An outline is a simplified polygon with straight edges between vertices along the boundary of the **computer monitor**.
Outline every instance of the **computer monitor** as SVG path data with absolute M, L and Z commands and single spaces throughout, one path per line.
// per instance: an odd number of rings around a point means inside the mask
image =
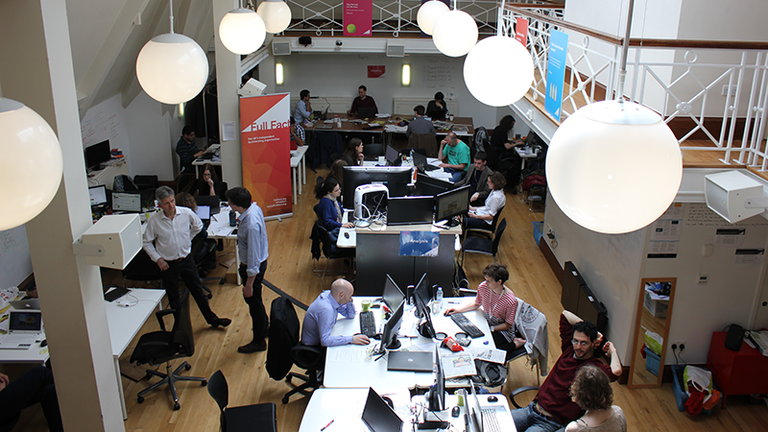
M 215 196 L 195 196 L 195 201 L 198 206 L 205 205 L 209 206 L 212 214 L 218 214 L 220 211 L 220 201 L 219 197 L 214 195 Z
M 443 180 L 437 179 L 418 172 L 417 177 L 415 194 L 422 196 L 434 196 L 444 192 L 452 190 L 455 186 L 451 183 Z
M 436 372 L 435 383 L 430 388 L 427 398 L 429 406 L 428 407 L 431 412 L 439 412 L 446 409 L 445 398 L 446 393 L 445 386 L 445 376 L 441 360 L 439 354 L 438 345 L 435 345 L 436 367 Z
M 408 191 L 408 185 L 411 181 L 411 167 L 375 167 L 345 166 L 343 174 L 343 207 L 347 209 L 354 209 L 354 198 L 355 190 L 358 186 L 366 184 L 384 184 L 389 191 L 389 197 L 399 197 L 407 195 Z
M 419 281 L 415 287 L 413 295 L 416 300 L 421 300 L 422 304 L 426 305 L 428 307 L 432 299 L 432 293 L 428 278 L 427 273 L 424 273 Z M 422 310 L 418 310 L 419 315 Z
M 401 345 L 400 341 L 397 338 L 397 334 L 400 328 L 405 301 L 401 301 L 400 305 L 396 308 L 387 322 L 384 327 L 381 338 L 381 343 L 378 352 L 382 352 L 385 350 L 391 350 L 398 349 Z
M 383 292 L 382 297 L 384 301 L 391 310 L 394 310 L 405 299 L 405 295 L 399 287 L 394 281 L 388 273 L 386 276 L 385 284 Z
M 131 212 L 137 213 L 141 212 L 141 193 L 130 193 L 112 192 L 112 211 Z
M 106 185 L 90 186 L 89 188 L 90 204 L 92 207 L 99 206 L 107 204 L 107 194 Z
M 416 197 L 397 197 L 388 199 L 387 221 L 387 225 L 394 226 L 412 224 L 431 224 L 433 220 L 434 210 L 434 198 L 430 196 L 420 196 Z
M 210 206 L 206 205 L 198 205 L 196 211 L 197 216 L 205 223 L 205 222 L 210 220 L 211 216 L 211 210 Z
M 400 432 L 403 428 L 403 421 L 386 401 L 371 388 L 369 388 L 367 399 L 363 410 L 361 418 L 372 432 Z
M 389 166 L 396 166 L 400 165 L 401 160 L 399 151 L 392 146 L 387 143 L 385 150 L 385 158 Z
M 87 169 L 98 169 L 101 163 L 109 161 L 111 158 L 111 152 L 109 140 L 106 140 L 85 148 L 85 161 Z
M 455 216 L 466 214 L 469 209 L 470 185 L 466 185 L 437 195 L 435 199 L 436 204 L 435 221 L 441 221 L 450 219 Z

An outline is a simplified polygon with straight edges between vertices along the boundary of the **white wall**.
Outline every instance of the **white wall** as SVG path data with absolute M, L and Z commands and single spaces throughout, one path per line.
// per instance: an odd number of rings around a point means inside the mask
M 341 97 L 349 97 L 349 106 L 356 95 L 359 85 L 366 85 L 368 92 L 375 100 L 380 112 L 392 113 L 393 105 L 393 97 L 423 97 L 425 106 L 433 97 L 437 91 L 442 91 L 448 100 L 452 92 L 459 103 L 459 111 L 456 115 L 473 117 L 475 126 L 485 126 L 492 129 L 497 123 L 497 109 L 481 104 L 468 92 L 463 79 L 463 66 L 464 58 L 449 58 L 442 55 L 413 55 L 402 58 L 391 58 L 381 54 L 352 54 L 330 53 L 319 54 L 295 53 L 291 55 L 275 57 L 273 61 L 283 63 L 285 76 L 285 85 L 267 88 L 279 92 L 290 92 L 293 97 L 305 88 L 311 91 L 312 96 Z M 385 65 L 387 74 L 380 78 L 367 78 L 367 65 Z M 411 65 L 411 87 L 401 86 L 401 67 L 405 62 Z M 319 108 L 326 105 L 320 98 L 314 105 Z

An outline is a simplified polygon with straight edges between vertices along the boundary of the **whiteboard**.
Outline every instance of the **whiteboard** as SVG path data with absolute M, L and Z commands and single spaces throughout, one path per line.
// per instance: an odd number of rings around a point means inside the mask
M 0 231 L 0 288 L 7 288 L 13 286 L 17 286 L 33 272 L 32 265 L 25 227 L 24 225 L 5 231 Z

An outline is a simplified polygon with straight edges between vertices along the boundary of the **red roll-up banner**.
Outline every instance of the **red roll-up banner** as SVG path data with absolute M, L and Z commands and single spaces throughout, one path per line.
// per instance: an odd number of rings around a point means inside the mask
M 249 190 L 254 200 L 262 209 L 266 217 L 290 214 L 292 210 L 292 193 L 290 159 L 290 145 L 289 126 L 290 106 L 289 93 L 240 98 L 240 116 L 243 186 Z

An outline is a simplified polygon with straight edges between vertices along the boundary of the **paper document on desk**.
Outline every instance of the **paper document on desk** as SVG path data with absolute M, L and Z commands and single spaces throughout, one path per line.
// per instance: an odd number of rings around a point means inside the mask
M 472 355 L 467 352 L 458 353 L 446 356 L 441 358 L 444 374 L 447 379 L 463 376 L 472 376 L 477 375 L 477 373 Z
M 234 229 L 234 227 L 226 226 L 225 227 L 217 229 L 212 231 L 212 235 L 217 236 L 227 236 L 231 234 Z
M 392 124 L 388 124 L 384 126 L 384 130 L 387 132 L 392 133 L 406 133 L 407 131 L 407 126 L 399 126 Z
M 452 183 L 451 180 L 451 175 L 448 173 L 444 171 L 440 170 L 436 170 L 432 171 L 427 171 L 426 173 L 429 177 L 441 180 L 447 181 Z
M 475 359 L 483 360 L 494 363 L 504 364 L 506 357 L 506 351 L 501 350 L 491 348 L 493 349 L 481 349 L 474 352 Z
M 768 331 L 748 331 L 749 338 L 753 341 L 757 348 L 764 356 L 768 356 Z
M 327 360 L 331 362 L 350 363 L 360 363 L 365 362 L 368 357 L 368 353 L 367 350 L 358 349 L 345 349 L 348 347 L 339 347 L 341 348 L 327 350 Z M 354 348 L 358 347 L 350 347 Z

